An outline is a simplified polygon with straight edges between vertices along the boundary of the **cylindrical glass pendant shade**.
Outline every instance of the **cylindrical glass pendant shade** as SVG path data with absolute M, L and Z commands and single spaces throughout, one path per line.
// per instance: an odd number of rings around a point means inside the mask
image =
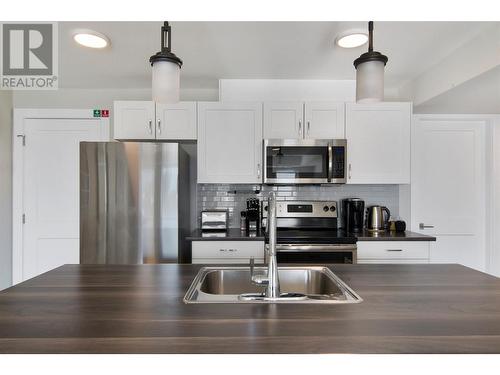
M 383 101 L 384 97 L 384 73 L 385 63 L 382 61 L 366 61 L 356 66 L 356 102 L 374 102 Z
M 168 61 L 163 61 L 155 61 L 152 65 L 152 100 L 158 103 L 175 103 L 179 101 L 180 91 L 180 67 L 178 64 Z

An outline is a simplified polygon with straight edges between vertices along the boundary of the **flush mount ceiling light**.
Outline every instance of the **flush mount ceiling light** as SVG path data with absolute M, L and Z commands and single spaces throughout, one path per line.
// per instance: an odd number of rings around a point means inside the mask
M 76 30 L 72 38 L 79 44 L 86 47 L 98 49 L 102 49 L 110 45 L 110 40 L 105 35 L 92 30 Z
M 154 55 L 150 57 L 149 61 L 152 67 L 152 100 L 159 103 L 174 103 L 179 101 L 180 89 L 180 69 L 182 65 L 182 60 L 171 51 L 171 28 L 168 22 L 165 22 L 161 30 L 161 50 Z
M 370 21 L 368 25 L 369 31 L 369 45 L 368 52 L 364 53 L 353 62 L 354 66 L 356 69 L 356 102 L 373 102 L 382 101 L 384 96 L 384 72 L 385 66 L 389 58 L 379 52 L 373 51 L 373 21 Z
M 335 42 L 339 47 L 346 48 L 355 48 L 364 45 L 368 40 L 368 36 L 366 32 L 362 30 L 356 29 L 351 29 L 353 30 L 348 30 L 338 35 Z

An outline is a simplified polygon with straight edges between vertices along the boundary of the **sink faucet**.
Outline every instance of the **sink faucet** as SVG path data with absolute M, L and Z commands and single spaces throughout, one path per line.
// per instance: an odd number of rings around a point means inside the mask
M 260 285 L 267 285 L 266 291 L 265 295 L 266 299 L 276 299 L 280 297 L 280 288 L 278 274 L 277 260 L 276 256 L 277 226 L 276 199 L 275 192 L 270 192 L 268 200 L 268 212 L 267 229 L 269 241 L 268 248 L 268 268 L 267 277 L 259 275 L 254 275 L 254 259 L 251 258 L 250 263 L 251 279 L 253 283 Z

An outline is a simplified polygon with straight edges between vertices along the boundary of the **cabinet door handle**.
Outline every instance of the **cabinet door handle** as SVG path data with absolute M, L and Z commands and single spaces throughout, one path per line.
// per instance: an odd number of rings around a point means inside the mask
M 386 249 L 386 251 L 391 252 L 401 252 L 404 250 L 400 249 Z
M 152 120 L 149 120 L 148 123 L 149 133 L 152 134 Z
M 231 248 L 222 248 L 218 250 L 221 252 L 237 252 L 237 249 Z
M 257 165 L 257 178 L 260 179 L 261 177 L 261 165 L 259 162 Z
M 348 178 L 351 179 L 351 172 L 352 168 L 350 163 L 349 162 L 348 169 Z
M 298 131 L 299 135 L 302 135 L 302 123 L 299 119 L 298 126 Z
M 161 134 L 161 121 L 162 120 L 158 119 L 157 124 L 158 133 Z
M 307 134 L 309 134 L 310 130 L 310 121 L 307 121 Z
M 422 229 L 430 228 L 434 228 L 434 226 L 432 225 L 427 225 L 423 223 L 420 223 L 419 225 L 419 229 L 423 230 Z

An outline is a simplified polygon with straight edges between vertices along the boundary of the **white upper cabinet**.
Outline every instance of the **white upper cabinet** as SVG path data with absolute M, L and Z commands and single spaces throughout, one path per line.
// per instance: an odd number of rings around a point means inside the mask
M 240 103 L 201 102 L 198 105 L 198 141 L 197 145 L 198 155 L 198 183 L 262 183 L 262 104 L 252 102 Z
M 197 136 L 196 109 L 196 102 L 180 102 L 175 104 L 164 104 L 156 103 L 156 139 L 169 140 L 196 140 Z
M 264 102 L 264 138 L 293 139 L 323 139 L 344 138 L 344 103 L 333 102 Z
M 113 137 L 117 139 L 146 140 L 155 139 L 155 107 L 154 102 L 148 101 L 114 101 L 114 118 Z
M 411 103 L 399 103 L 381 102 L 383 103 L 362 104 L 346 103 L 346 127 L 348 170 L 348 183 L 357 184 L 405 184 L 410 183 L 411 110 L 412 111 Z
M 334 102 L 305 102 L 305 117 L 304 138 L 309 139 L 343 139 L 345 135 L 344 108 L 344 103 Z
M 264 105 L 264 138 L 293 139 L 302 139 L 303 137 L 304 122 L 303 115 L 303 102 L 266 102 Z
M 164 140 L 196 140 L 197 131 L 196 120 L 196 102 L 181 102 L 173 104 L 161 104 L 150 101 L 114 101 L 114 138 L 120 140 L 149 140 L 153 139 Z

